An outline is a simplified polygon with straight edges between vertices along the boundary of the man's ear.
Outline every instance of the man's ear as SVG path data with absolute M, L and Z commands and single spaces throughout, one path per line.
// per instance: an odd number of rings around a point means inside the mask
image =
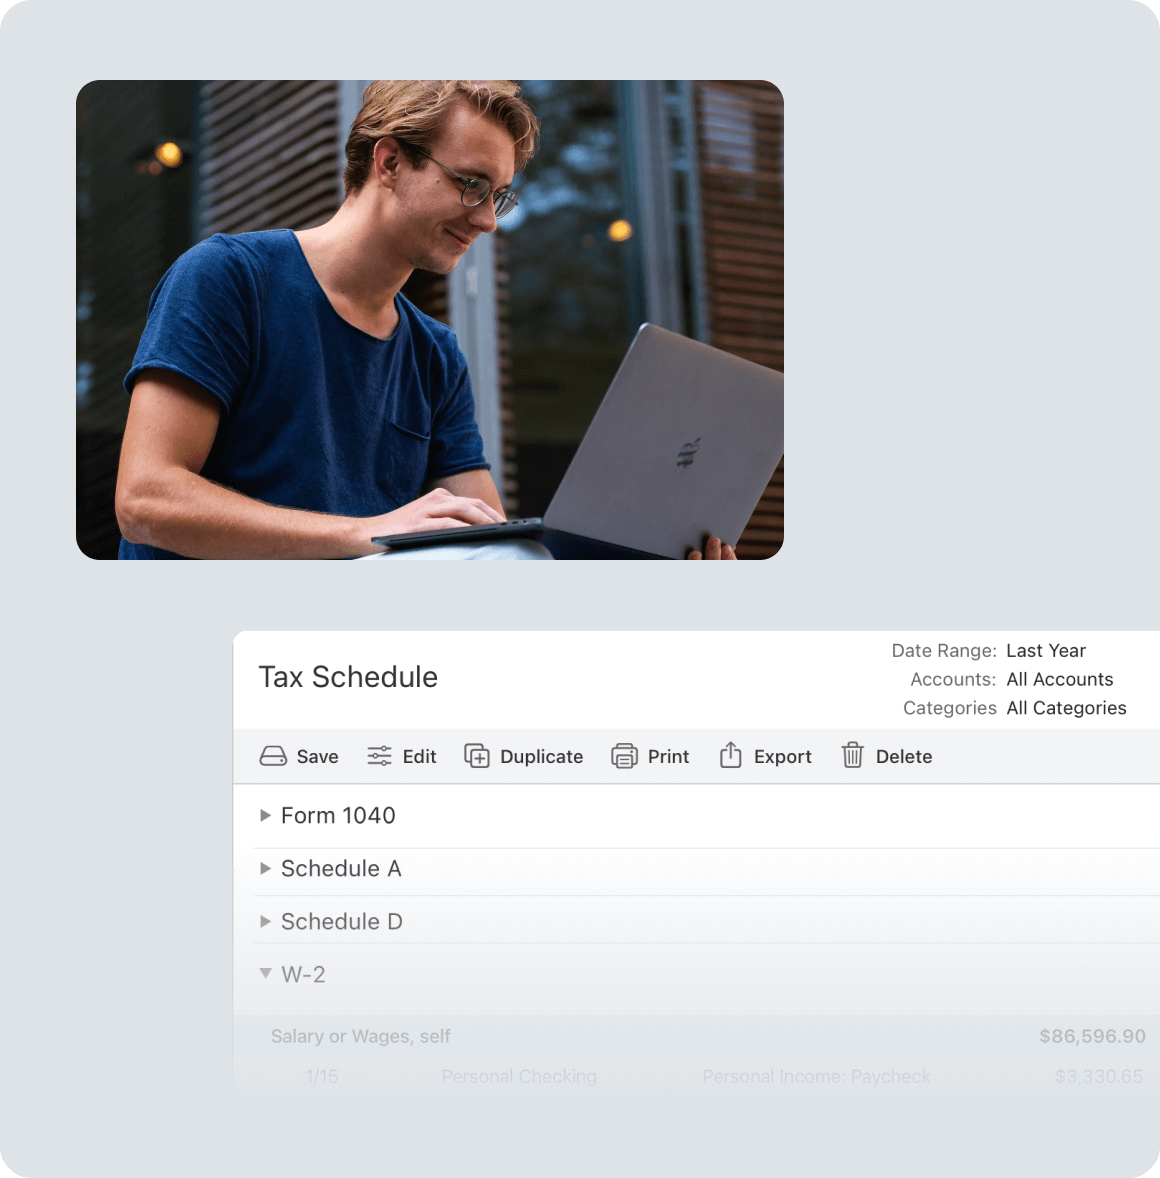
M 390 136 L 385 136 L 376 142 L 373 152 L 373 174 L 376 180 L 385 187 L 393 189 L 397 183 L 402 154 L 398 141 Z

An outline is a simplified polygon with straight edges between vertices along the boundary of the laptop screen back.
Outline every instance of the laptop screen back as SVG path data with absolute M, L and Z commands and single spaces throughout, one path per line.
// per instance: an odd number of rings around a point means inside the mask
M 708 534 L 735 545 L 780 460 L 783 449 L 783 379 L 780 373 L 646 323 L 633 341 L 545 515 L 546 526 L 679 560 Z

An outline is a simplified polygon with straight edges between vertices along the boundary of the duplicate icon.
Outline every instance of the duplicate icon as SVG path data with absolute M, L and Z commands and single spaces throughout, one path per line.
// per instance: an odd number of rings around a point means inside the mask
M 471 768 L 488 768 L 490 763 L 490 751 L 480 743 L 470 743 L 464 745 L 464 759 Z

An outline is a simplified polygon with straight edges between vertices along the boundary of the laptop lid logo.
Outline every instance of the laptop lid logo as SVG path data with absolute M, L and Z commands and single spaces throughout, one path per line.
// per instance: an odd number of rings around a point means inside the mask
M 694 460 L 695 453 L 699 450 L 701 438 L 699 437 L 692 442 L 684 444 L 679 450 L 676 462 L 679 467 L 686 468 L 691 465 Z

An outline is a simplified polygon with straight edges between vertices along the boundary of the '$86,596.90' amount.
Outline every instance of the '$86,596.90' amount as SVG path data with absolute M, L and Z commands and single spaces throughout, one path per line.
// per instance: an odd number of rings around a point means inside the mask
M 1072 1045 L 1089 1044 L 1144 1044 L 1146 1037 L 1145 1031 L 1141 1029 L 1084 1029 L 1080 1030 L 1068 1029 L 1043 1029 L 1040 1033 L 1040 1039 L 1042 1044 L 1068 1044 Z

